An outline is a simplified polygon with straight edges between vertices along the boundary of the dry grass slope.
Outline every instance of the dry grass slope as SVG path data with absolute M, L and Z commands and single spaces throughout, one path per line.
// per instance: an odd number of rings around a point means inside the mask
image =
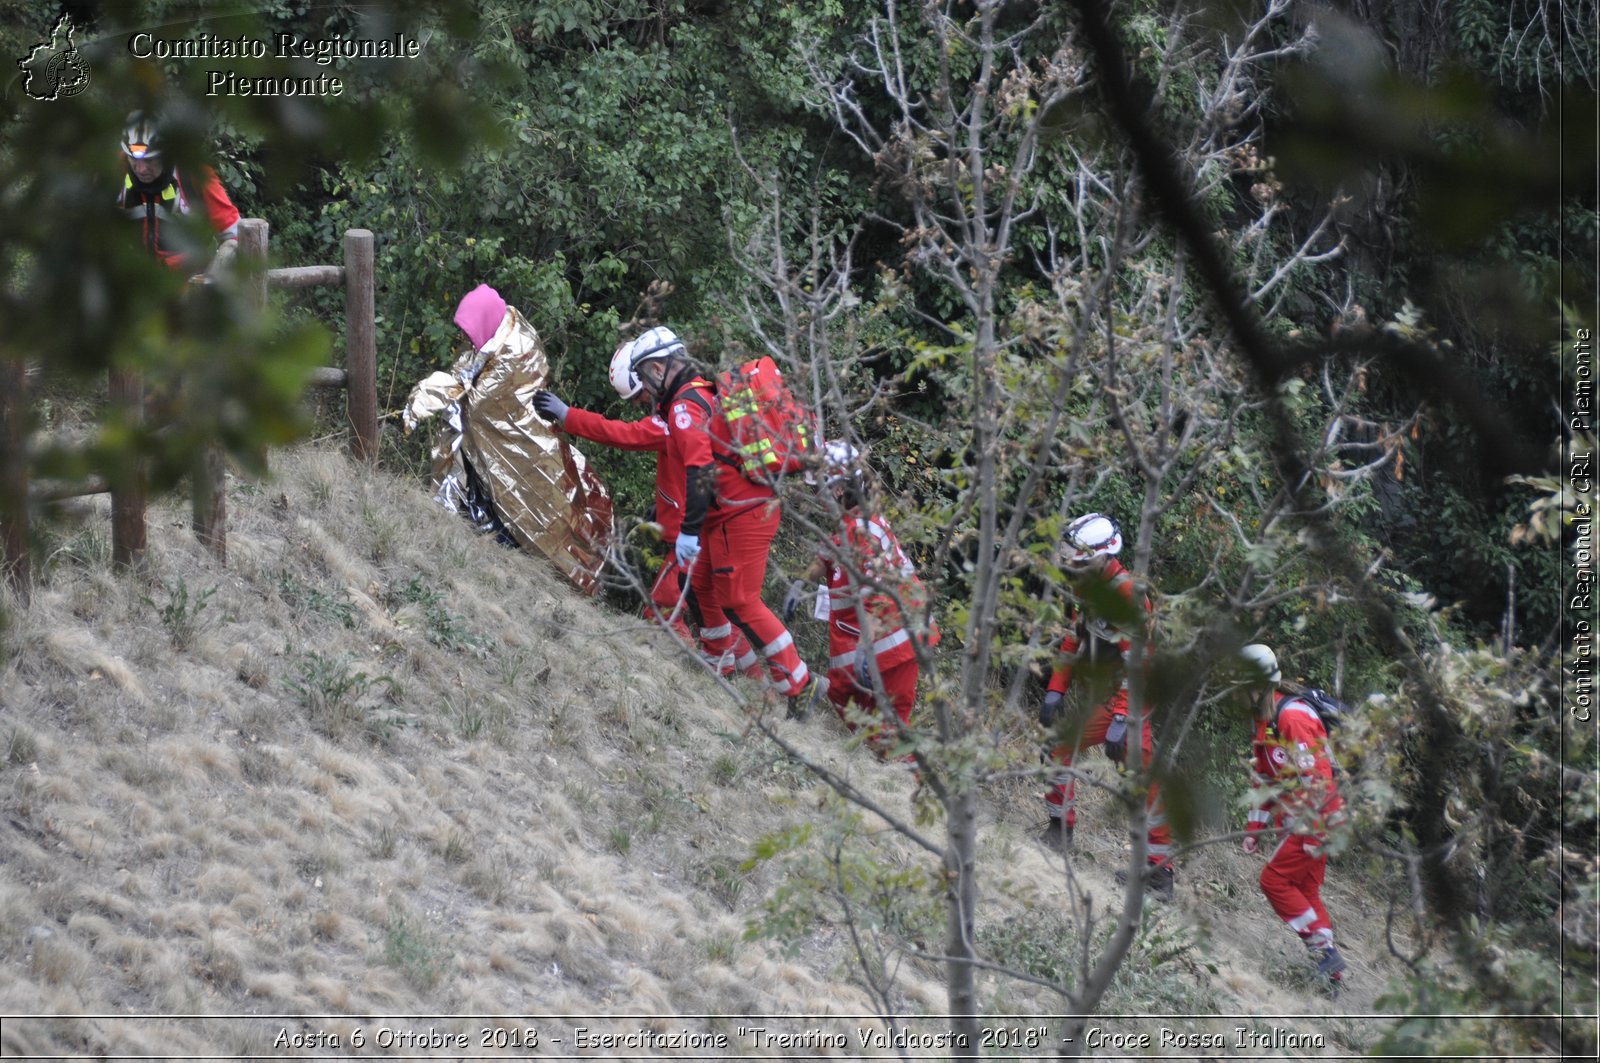
M 788 951 L 743 935 L 779 884 L 780 864 L 742 870 L 755 838 L 814 818 L 823 793 L 755 737 L 713 683 L 634 620 L 577 595 L 535 558 L 495 547 L 431 503 L 421 488 L 314 447 L 278 454 L 272 482 L 232 484 L 227 568 L 194 544 L 178 501 L 152 510 L 149 569 L 131 578 L 111 572 L 103 510 L 55 532 L 49 573 L 27 610 L 7 600 L 0 676 L 0 1014 L 50 1017 L 5 1024 L 0 1047 L 8 1054 L 271 1054 L 280 1030 L 344 1037 L 384 1016 L 497 1016 L 510 1029 L 526 1016 L 869 1014 L 840 928 L 817 923 Z M 1211 853 L 1189 863 L 1176 910 L 1154 917 L 1107 1010 L 1306 1014 L 1369 1010 L 1381 978 L 1381 921 L 1357 916 L 1374 905 L 1335 874 L 1330 895 L 1361 976 L 1336 1008 L 1314 995 L 1293 942 L 1254 892 L 1252 862 Z M 1062 936 L 1059 872 L 1025 836 L 1038 816 L 1031 786 L 994 792 L 982 856 L 1006 876 L 993 884 L 982 933 L 1014 959 L 1050 969 Z M 910 814 L 911 776 L 846 748 L 842 728 L 821 719 L 789 727 L 811 755 L 852 776 L 887 806 Z M 1083 841 L 1082 874 L 1109 898 L 1119 830 L 1101 810 Z M 937 966 L 902 966 L 896 1004 L 910 1014 L 944 1009 Z M 738 1019 L 645 1020 L 621 1017 L 586 1024 L 624 1032 L 645 1026 L 731 1031 Z M 1337 1055 L 1366 1041 L 1372 1028 L 1330 1016 L 1312 1021 Z M 995 1008 L 1053 1012 L 1058 1000 L 990 983 Z M 924 856 L 883 833 L 874 858 L 889 866 L 921 867 Z M 474 1033 L 491 1022 L 440 1017 L 410 1024 Z

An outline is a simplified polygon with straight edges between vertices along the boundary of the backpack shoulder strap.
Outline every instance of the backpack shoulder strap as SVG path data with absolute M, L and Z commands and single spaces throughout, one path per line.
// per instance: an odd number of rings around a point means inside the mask
M 676 398 L 692 402 L 701 408 L 709 418 L 715 416 L 715 411 L 703 395 L 696 389 L 681 394 Z
M 706 414 L 709 419 L 714 419 L 717 412 L 697 388 L 680 394 L 672 401 L 680 400 L 692 402 L 701 408 Z M 730 456 L 713 446 L 713 459 L 736 469 L 740 468 L 739 463 Z M 714 389 L 716 384 L 707 380 Z

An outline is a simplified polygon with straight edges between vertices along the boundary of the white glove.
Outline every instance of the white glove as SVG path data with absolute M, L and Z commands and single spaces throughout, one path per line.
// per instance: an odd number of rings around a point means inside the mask
M 698 556 L 701 551 L 699 536 L 680 533 L 675 541 L 675 555 L 680 566 L 687 568 Z
M 801 580 L 794 580 L 790 584 L 782 604 L 782 618 L 786 624 L 793 620 L 795 614 L 801 602 L 805 597 L 806 583 Z

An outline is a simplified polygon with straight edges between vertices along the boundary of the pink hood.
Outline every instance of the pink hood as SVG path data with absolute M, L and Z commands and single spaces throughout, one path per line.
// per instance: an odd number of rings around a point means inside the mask
M 492 339 L 505 316 L 507 304 L 496 290 L 485 284 L 481 284 L 463 297 L 455 312 L 454 321 L 465 333 L 475 347 L 480 349 Z

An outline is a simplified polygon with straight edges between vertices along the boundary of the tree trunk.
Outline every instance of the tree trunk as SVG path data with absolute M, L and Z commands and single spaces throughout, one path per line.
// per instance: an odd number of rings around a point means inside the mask
M 978 604 L 969 633 L 960 716 L 953 722 L 953 733 L 942 737 L 945 742 L 957 741 L 968 729 L 970 720 L 978 718 L 986 701 L 990 659 L 996 623 L 993 605 L 1002 571 L 996 555 L 1000 485 L 996 458 L 999 395 L 996 379 L 996 347 L 992 313 L 980 314 L 974 345 L 974 442 L 977 469 L 979 529 L 972 598 Z M 947 924 L 947 996 L 953 1031 L 963 1038 L 969 1052 L 979 1051 L 974 959 L 975 947 L 977 792 L 972 777 L 952 777 L 946 810 L 949 844 L 945 856 L 949 908 Z M 987 289 L 982 293 L 987 310 Z
M 978 1009 L 975 980 L 974 916 L 977 896 L 976 867 L 977 794 L 970 782 L 962 779 L 952 794 L 946 811 L 948 845 L 944 857 L 947 887 L 947 997 L 953 1032 L 959 1037 L 959 1053 L 977 1054 L 979 1050 Z

